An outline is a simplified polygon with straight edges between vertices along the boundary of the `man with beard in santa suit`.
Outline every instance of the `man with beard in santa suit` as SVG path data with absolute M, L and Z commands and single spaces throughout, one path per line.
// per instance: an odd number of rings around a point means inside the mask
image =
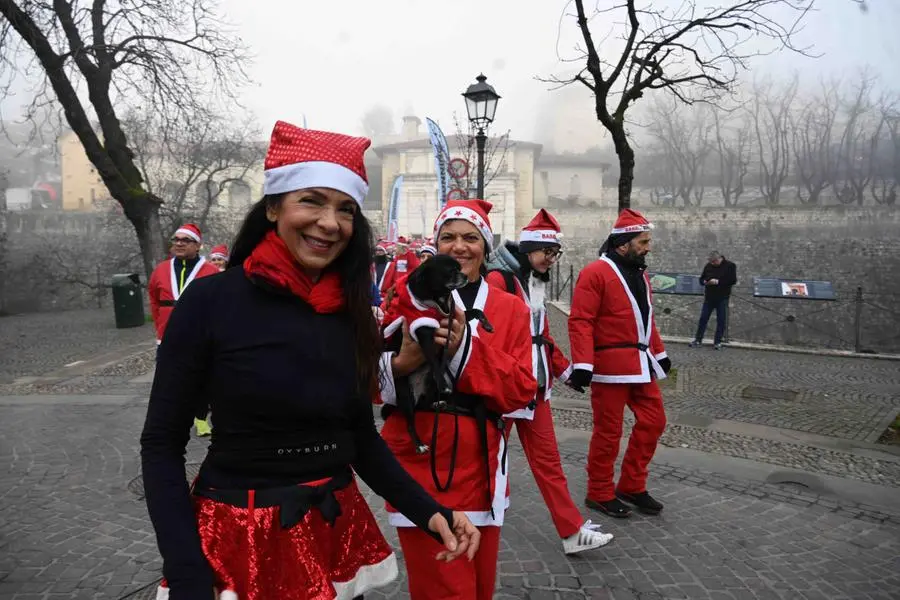
M 580 273 L 574 291 L 568 326 L 574 370 L 567 383 L 579 391 L 590 385 L 593 416 L 593 428 L 587 465 L 588 483 L 586 503 L 588 507 L 615 518 L 630 517 L 632 505 L 644 514 L 657 515 L 664 506 L 647 492 L 648 467 L 666 425 L 666 418 L 658 380 L 664 379 L 671 366 L 653 317 L 651 286 L 646 271 L 646 257 L 651 251 L 651 224 L 637 211 L 625 209 L 620 214 L 598 260 L 585 267 Z M 635 415 L 635 422 L 623 461 L 618 484 L 614 486 L 614 466 L 620 445 L 625 406 Z

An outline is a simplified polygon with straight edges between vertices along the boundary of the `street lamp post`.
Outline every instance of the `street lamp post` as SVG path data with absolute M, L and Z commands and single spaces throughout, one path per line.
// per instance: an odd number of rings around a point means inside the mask
M 469 121 L 476 130 L 477 163 L 477 198 L 484 199 L 484 188 L 485 170 L 484 159 L 486 143 L 486 130 L 493 121 L 496 113 L 497 104 L 500 97 L 491 85 L 486 83 L 486 76 L 480 74 L 476 79 L 476 83 L 469 86 L 463 95 L 465 99 L 468 117 Z

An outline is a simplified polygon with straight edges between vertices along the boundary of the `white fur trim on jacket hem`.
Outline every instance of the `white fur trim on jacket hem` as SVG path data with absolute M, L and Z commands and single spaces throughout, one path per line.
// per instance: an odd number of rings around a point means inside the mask
M 561 382 L 566 382 L 571 375 L 575 367 L 570 364 L 557 379 Z
M 418 317 L 410 324 L 409 329 L 410 335 L 415 342 L 419 344 L 419 340 L 417 334 L 418 329 L 422 327 L 430 327 L 436 329 L 440 327 L 439 323 L 436 319 L 429 317 Z
M 573 365 L 572 364 L 572 369 L 575 370 L 584 370 L 593 371 L 593 364 L 587 363 L 577 363 Z
M 399 572 L 395 554 L 391 554 L 379 563 L 360 567 L 351 580 L 344 582 L 332 582 L 336 595 L 336 600 L 351 600 L 370 591 L 388 584 L 398 577 Z M 215 595 L 217 600 L 240 600 L 238 594 L 231 590 L 225 590 Z M 156 600 L 169 600 L 169 589 L 161 586 L 157 588 Z
M 368 183 L 359 175 L 350 169 L 335 163 L 324 161 L 309 161 L 286 165 L 266 170 L 264 174 L 264 194 L 268 195 L 284 193 L 302 189 L 321 187 L 333 189 L 346 193 L 361 206 L 368 191 Z
M 240 600 L 238 594 L 231 590 L 224 590 L 221 592 L 215 594 L 215 600 Z M 157 589 L 156 600 L 168 600 L 169 596 L 169 589 L 165 587 L 159 586 Z

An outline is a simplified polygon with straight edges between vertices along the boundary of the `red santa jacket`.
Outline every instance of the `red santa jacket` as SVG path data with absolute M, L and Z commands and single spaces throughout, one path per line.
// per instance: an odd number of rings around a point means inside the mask
M 653 315 L 652 294 L 649 278 L 644 274 L 649 309 L 648 318 L 649 327 L 645 329 L 639 306 L 617 266 L 605 256 L 585 267 L 580 273 L 574 290 L 570 315 L 568 323 L 572 358 L 574 369 L 592 370 L 594 382 L 613 383 L 643 383 L 651 381 L 650 368 L 658 380 L 666 377 L 658 361 L 667 357 L 663 343 L 656 327 Z
M 416 431 L 422 440 L 431 445 L 434 422 L 438 417 L 437 451 L 436 462 L 439 480 L 446 481 L 458 423 L 457 454 L 453 482 L 447 491 L 438 491 L 431 475 L 431 453 L 417 454 L 411 443 L 405 419 L 398 411 L 387 418 L 380 433 L 401 464 L 437 501 L 452 509 L 465 511 L 474 524 L 480 526 L 501 526 L 508 503 L 508 465 L 501 463 L 506 454 L 503 433 L 492 423 L 488 423 L 488 449 L 490 480 L 485 469 L 479 432 L 474 418 L 424 412 L 417 412 L 415 416 Z M 460 349 L 450 361 L 451 372 L 459 374 L 456 389 L 460 392 L 482 397 L 488 409 L 499 414 L 509 413 L 525 406 L 534 398 L 537 387 L 530 368 L 530 335 L 522 324 L 528 317 L 528 309 L 518 297 L 492 289 L 483 279 L 472 308 L 481 309 L 494 329 L 493 333 L 484 332 L 476 319 L 468 322 Z M 381 397 L 386 404 L 396 404 L 396 398 L 390 366 L 391 353 L 386 353 L 380 362 L 383 370 Z M 388 506 L 390 524 L 399 527 L 414 526 L 404 516 Z M 456 304 L 462 306 L 461 299 L 457 296 Z M 492 503 L 487 504 L 488 490 Z
M 402 278 L 414 270 L 419 266 L 420 262 L 413 251 L 409 250 L 404 255 L 399 255 L 388 264 L 383 275 L 380 286 L 382 296 Z
M 157 333 L 157 344 L 161 341 L 169 318 L 175 303 L 183 292 L 178 292 L 178 282 L 179 278 L 175 271 L 174 264 L 174 259 L 169 259 L 159 264 L 154 270 L 148 283 L 148 291 L 151 313 Z M 194 279 L 220 273 L 219 269 L 204 259 L 201 256 L 192 271 L 185 277 L 184 290 Z
M 556 344 L 549 330 L 549 322 L 543 296 L 536 293 L 529 296 L 517 277 L 511 277 L 515 287 L 515 293 L 530 307 L 531 313 L 528 318 L 529 330 L 532 341 L 531 354 L 532 373 L 536 378 L 538 373 L 538 361 L 541 361 L 547 377 L 543 400 L 550 401 L 553 379 L 557 378 L 564 382 L 571 373 L 572 369 L 569 361 Z M 488 284 L 507 292 L 506 277 L 499 271 L 490 271 L 487 276 Z M 503 416 L 511 418 L 533 419 L 534 408 L 526 407 Z M 536 319 L 539 324 L 539 328 L 534 327 Z
M 417 331 L 421 326 L 438 328 L 442 319 L 447 318 L 438 309 L 421 304 L 411 293 L 407 281 L 408 277 L 404 276 L 397 283 L 394 296 L 389 306 L 382 302 L 384 313 L 382 321 L 385 327 L 383 336 L 387 339 L 392 336 L 405 322 L 408 326 L 411 337 L 418 343 Z

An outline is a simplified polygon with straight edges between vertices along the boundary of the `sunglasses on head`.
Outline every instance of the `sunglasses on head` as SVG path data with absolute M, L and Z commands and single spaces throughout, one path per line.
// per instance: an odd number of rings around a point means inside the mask
M 170 240 L 172 244 L 188 244 L 195 243 L 195 240 L 191 238 L 181 237 L 174 237 Z

